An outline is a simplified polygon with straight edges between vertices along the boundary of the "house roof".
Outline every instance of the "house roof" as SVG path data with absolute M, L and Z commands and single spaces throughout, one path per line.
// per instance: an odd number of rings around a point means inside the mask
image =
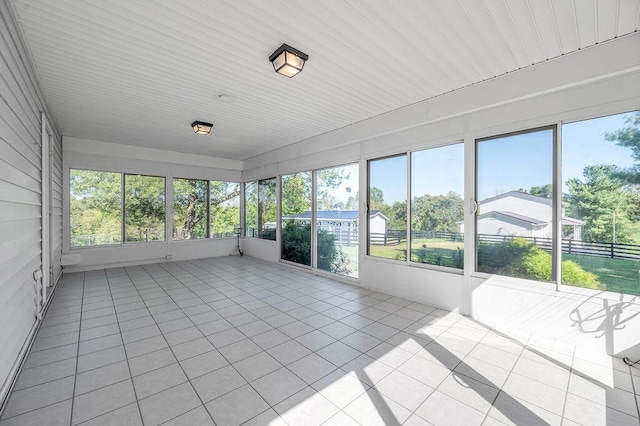
M 497 214 L 502 216 L 509 217 L 518 221 L 526 223 L 533 225 L 543 225 L 549 222 L 543 220 L 520 214 L 508 211 L 491 211 L 486 213 L 485 213 L 478 216 L 478 219 L 483 219 L 481 218 L 487 217 L 492 214 Z M 562 225 L 584 225 L 585 222 L 580 220 L 566 217 L 562 217 Z
M 479 219 L 493 215 L 498 215 L 507 217 L 526 223 L 533 225 L 542 225 L 546 223 L 546 221 L 534 218 L 516 213 L 508 211 L 491 211 L 486 213 L 479 215 L 478 219 Z
M 522 191 L 513 190 L 508 192 L 484 199 L 477 203 L 481 205 L 493 201 L 504 198 L 513 197 L 528 200 L 551 206 L 552 200 L 549 198 L 539 196 L 530 194 Z
M 317 212 L 317 220 L 339 220 L 354 221 L 358 219 L 359 212 L 354 210 L 322 210 Z M 311 219 L 311 211 L 306 211 L 301 213 L 290 215 L 283 216 L 283 219 Z M 383 219 L 388 220 L 382 213 L 377 210 L 372 210 L 370 213 L 370 217 L 373 217 L 377 215 L 381 216 Z

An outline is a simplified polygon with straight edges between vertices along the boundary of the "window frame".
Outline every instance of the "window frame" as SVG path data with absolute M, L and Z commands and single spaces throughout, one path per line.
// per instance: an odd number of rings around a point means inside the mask
M 90 249 L 99 248 L 105 248 L 122 247 L 124 243 L 123 231 L 124 227 L 124 173 L 119 171 L 114 171 L 106 169 L 78 167 L 68 166 L 68 178 L 67 180 L 69 187 L 67 192 L 68 200 L 67 206 L 68 210 L 68 232 L 66 232 L 66 238 L 68 242 L 69 251 Z M 114 243 L 76 246 L 72 245 L 71 224 L 71 173 L 74 171 L 79 171 L 120 174 L 120 242 Z
M 241 235 L 244 234 L 243 217 L 243 201 L 244 187 L 243 182 L 209 179 L 208 184 L 207 216 L 208 239 L 215 240 L 220 240 L 230 238 L 237 238 L 238 235 L 236 231 L 239 227 L 241 230 Z M 227 235 L 218 237 L 214 235 L 211 224 L 213 217 L 211 213 L 211 194 L 212 182 L 234 184 L 238 186 L 238 209 L 237 226 L 234 226 L 233 235 Z
M 473 276 L 485 279 L 495 275 L 511 280 L 525 280 L 545 285 L 552 284 L 558 291 L 561 271 L 559 264 L 561 259 L 558 250 L 563 242 L 558 237 L 561 227 L 557 224 L 561 216 L 561 204 L 562 191 L 557 188 L 560 178 L 558 161 L 561 161 L 561 142 L 558 136 L 561 130 L 561 123 L 555 123 L 535 127 L 480 137 L 473 139 L 474 155 L 474 168 L 473 172 L 474 190 L 472 197 L 474 206 L 473 213 L 473 270 L 469 272 Z M 540 281 L 532 279 L 478 271 L 478 244 L 477 233 L 478 211 L 478 144 L 481 142 L 539 132 L 551 129 L 552 135 L 551 177 L 552 191 L 552 254 L 552 268 L 550 281 Z
M 125 172 L 123 175 L 123 185 L 122 189 L 123 207 L 123 218 L 122 227 L 123 245 L 148 244 L 154 244 L 167 243 L 170 241 L 167 237 L 167 230 L 169 222 L 168 213 L 169 213 L 167 191 L 168 180 L 168 176 L 157 175 L 138 173 L 129 173 Z M 163 239 L 159 240 L 145 241 L 126 241 L 126 176 L 131 176 L 146 177 L 159 178 L 163 179 L 164 183 L 163 187 L 164 189 L 164 204 Z M 173 221 L 171 217 L 171 225 Z
M 171 235 L 172 233 L 171 241 L 174 242 L 193 241 L 198 240 L 206 240 L 211 238 L 210 235 L 210 180 L 206 179 L 186 178 L 173 176 L 171 179 L 172 193 L 172 198 L 171 203 L 172 207 L 171 212 Z M 176 227 L 174 218 L 175 214 L 176 191 L 175 180 L 197 181 L 206 182 L 206 198 L 205 202 L 206 204 L 205 208 L 206 210 L 205 214 L 206 218 L 205 233 L 205 237 L 200 237 L 188 239 L 184 239 L 182 238 L 178 239 L 173 236 L 173 233 Z M 166 179 L 165 181 L 165 189 L 166 187 Z M 164 216 L 168 217 L 168 213 Z
M 464 252 L 465 232 L 462 232 L 462 239 L 463 261 L 460 268 L 453 267 L 421 262 L 413 261 L 412 258 L 411 246 L 413 238 L 413 231 L 412 227 L 413 215 L 413 167 L 413 158 L 414 154 L 442 148 L 450 147 L 458 145 L 462 148 L 462 164 L 460 165 L 462 170 L 462 191 L 460 195 L 462 199 L 462 221 L 464 224 L 465 208 L 465 196 L 464 192 L 465 180 L 465 140 L 458 140 L 456 141 L 435 145 L 420 149 L 414 149 L 408 152 L 408 189 L 409 193 L 407 205 L 408 241 L 408 248 L 407 261 L 410 266 L 451 273 L 460 274 L 464 274 Z M 424 175 L 429 178 L 429 172 Z

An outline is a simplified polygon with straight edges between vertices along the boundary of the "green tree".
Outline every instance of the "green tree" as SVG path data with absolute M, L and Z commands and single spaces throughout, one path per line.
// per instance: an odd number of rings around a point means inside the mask
M 273 240 L 277 239 L 276 238 L 275 228 L 267 227 L 267 224 L 274 224 L 276 219 L 276 205 L 277 201 L 276 194 L 276 178 L 271 178 L 258 181 L 258 204 L 257 208 L 258 212 L 258 238 Z
M 70 174 L 70 242 L 72 247 L 117 243 L 121 242 L 122 206 L 121 189 L 122 175 L 118 173 L 71 169 Z
M 385 207 L 388 208 L 388 204 L 385 204 L 383 191 L 376 187 L 372 187 L 369 191 L 369 210 L 383 210 Z
M 165 178 L 161 177 L 134 175 L 125 175 L 125 235 L 126 241 L 160 241 L 165 239 Z
M 356 192 L 355 196 L 349 196 L 345 205 L 345 210 L 359 210 L 359 192 Z
M 632 167 L 622 170 L 616 172 L 618 177 L 628 184 L 640 185 L 640 111 L 637 111 L 625 117 L 625 122 L 626 126 L 611 133 L 605 133 L 605 139 L 609 141 L 613 142 L 622 147 L 626 147 L 631 149 L 631 154 L 635 162 Z
M 210 232 L 212 237 L 229 236 L 235 234 L 235 229 L 240 226 L 240 184 L 233 182 L 210 181 Z
M 281 200 L 282 216 L 286 216 L 310 211 L 312 194 L 311 172 L 303 172 L 290 175 L 282 176 L 281 191 Z
M 613 241 L 613 222 L 615 213 L 616 236 L 615 240 L 620 243 L 633 242 L 632 238 L 630 214 L 632 198 L 618 177 L 620 170 L 617 166 L 609 164 L 591 165 L 584 168 L 583 179 L 574 178 L 567 180 L 569 191 L 565 198 L 569 205 L 570 215 L 584 221 L 583 240 L 606 242 Z
M 250 237 L 257 237 L 258 235 L 257 228 L 258 230 L 258 181 L 245 183 L 245 234 Z
M 412 229 L 416 230 L 454 232 L 458 232 L 459 226 L 457 222 L 463 220 L 463 201 L 462 197 L 454 192 L 449 192 L 445 195 L 440 195 L 432 196 L 427 194 L 419 197 L 414 197 L 412 205 Z
M 530 188 L 529 193 L 532 195 L 538 196 L 551 199 L 553 195 L 553 188 L 552 184 L 545 184 L 547 185 L 539 186 L 535 186 Z
M 174 239 L 183 239 L 206 238 L 207 224 L 206 225 L 207 211 L 206 207 L 207 199 L 207 181 L 203 180 L 187 179 L 173 179 L 173 194 L 174 202 L 173 217 Z

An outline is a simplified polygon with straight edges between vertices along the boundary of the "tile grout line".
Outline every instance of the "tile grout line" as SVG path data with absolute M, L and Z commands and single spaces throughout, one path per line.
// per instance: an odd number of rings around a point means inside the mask
M 120 338 L 125 356 L 129 373 L 129 379 L 126 379 L 117 383 L 125 382 L 126 380 L 130 380 L 133 390 L 136 401 L 135 402 L 138 409 L 138 415 L 142 423 L 142 418 L 136 390 L 133 381 L 133 376 L 132 374 L 126 347 L 124 340 L 122 336 L 122 331 L 120 327 L 120 322 L 118 318 L 118 314 L 115 305 L 113 297 L 113 292 L 109 280 L 109 276 L 106 270 L 105 271 L 106 284 L 110 295 L 114 310 L 114 314 L 116 317 L 116 323 L 118 327 Z M 95 418 L 99 417 L 108 413 L 125 407 L 132 404 L 131 403 L 121 407 L 119 407 L 106 413 L 104 413 L 99 416 L 93 417 Z M 111 365 L 116 363 L 112 363 Z
M 75 396 L 75 392 L 78 374 L 78 366 L 80 354 L 81 331 L 81 327 L 79 327 L 78 334 L 78 338 L 76 359 L 76 363 L 73 388 L 71 396 L 71 408 L 69 424 L 72 426 L 73 424 L 74 410 Z M 80 306 L 80 326 L 82 321 L 83 311 L 84 299 L 86 280 L 86 272 L 83 272 L 82 289 L 82 300 Z
M 249 381 L 247 381 L 244 377 L 230 361 L 218 350 L 220 354 L 225 360 L 236 372 L 241 377 L 242 377 L 246 384 L 239 387 L 219 396 L 208 402 L 206 403 L 209 403 L 223 396 L 231 393 L 232 392 L 236 391 L 236 390 L 248 385 L 269 407 L 268 409 L 263 411 L 259 413 L 255 416 L 253 417 L 256 417 L 267 411 L 271 409 L 279 416 L 277 417 L 281 417 L 280 415 L 275 409 L 274 405 L 271 405 L 271 403 L 267 402 L 262 396 Z M 278 401 L 276 405 L 281 403 L 308 388 L 315 390 L 294 372 L 290 370 L 287 366 L 282 364 L 278 361 L 276 360 L 278 363 L 282 365 L 282 367 L 275 370 L 260 377 L 264 377 L 272 373 L 281 369 L 285 369 L 290 373 L 300 380 L 305 384 L 305 387 L 299 391 L 287 397 L 280 401 Z M 252 339 L 247 336 L 239 330 L 238 330 L 241 334 L 245 335 L 246 338 L 255 344 Z M 239 362 L 245 359 L 246 359 L 258 354 L 255 354 L 236 361 L 237 362 Z M 259 347 L 260 347 L 261 351 L 266 353 L 270 356 L 271 356 L 267 351 L 263 349 L 263 348 L 257 345 Z M 336 405 L 331 402 L 332 401 L 326 400 L 330 403 L 335 406 Z M 192 381 L 190 380 L 187 375 L 187 379 L 188 379 L 190 383 Z M 184 284 L 176 278 L 183 286 Z M 321 378 L 317 380 L 320 380 L 326 376 L 324 376 Z M 255 378 L 254 381 L 259 379 L 260 378 Z M 217 351 L 217 348 L 214 344 L 214 349 L 215 347 Z M 341 411 L 340 407 L 336 407 Z M 239 329 L 235 326 L 234 327 L 235 329 Z M 315 351 L 310 352 L 315 354 Z M 253 418 L 246 420 L 247 421 L 251 420 Z M 290 340 L 296 340 L 291 338 L 290 338 Z M 331 374 L 330 372 L 326 375 Z M 208 374 L 210 373 L 206 373 L 204 375 Z M 180 265 L 177 266 L 181 267 Z M 332 372 L 335 371 L 334 369 Z M 285 343 L 287 342 L 282 342 Z M 206 405 L 205 408 L 206 410 Z
M 183 384 L 188 382 L 191 388 L 197 397 L 201 404 L 205 409 L 207 413 L 215 425 L 215 422 L 211 416 L 206 409 L 205 405 L 200 396 L 194 387 L 184 369 L 180 363 L 180 359 L 179 361 L 178 358 L 175 354 L 172 347 L 166 339 L 156 320 L 150 312 L 151 316 L 154 322 L 154 323 L 160 332 L 168 348 L 171 352 L 173 356 L 176 361 L 176 363 L 184 375 L 187 380 L 187 382 L 183 382 L 179 384 L 169 388 L 156 393 L 154 395 L 158 394 L 174 387 L 179 386 Z M 132 279 L 126 267 L 123 267 L 124 271 L 128 277 L 131 281 L 134 287 L 138 292 L 139 296 L 140 296 L 144 304 L 144 300 L 137 287 L 135 283 L 135 280 Z M 156 285 L 160 286 L 165 293 L 166 295 L 166 290 L 164 290 L 153 276 L 146 269 L 143 264 L 141 267 L 152 279 L 155 283 Z M 171 419 L 168 419 L 163 422 L 164 423 L 171 420 L 181 416 L 190 411 L 192 411 L 190 409 L 189 411 L 183 412 Z M 142 412 L 139 406 L 139 411 L 141 416 L 142 416 Z M 138 407 L 139 405 L 139 401 L 136 396 L 137 403 L 138 401 Z M 152 395 L 147 396 L 151 398 Z M 135 384 L 134 386 L 134 392 L 135 390 Z M 193 409 L 198 408 L 197 406 Z M 132 384 L 133 382 L 133 377 L 132 379 Z M 190 319 L 188 320 L 192 322 L 193 323 Z M 173 300 L 170 296 L 169 297 Z M 128 357 L 127 360 L 128 362 Z M 144 418 L 143 421 L 144 423 Z

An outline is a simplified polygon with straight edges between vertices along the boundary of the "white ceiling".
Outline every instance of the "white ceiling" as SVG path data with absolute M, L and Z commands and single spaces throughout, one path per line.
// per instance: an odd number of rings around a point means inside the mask
M 640 28 L 640 0 L 189 0 L 11 0 L 48 103 L 62 135 L 243 160 L 398 108 L 636 31 Z M 302 73 L 291 80 L 275 73 L 267 58 L 283 41 L 311 56 Z M 209 136 L 194 135 L 189 124 L 195 119 L 216 123 Z M 220 93 L 231 97 L 227 103 L 219 99 Z

